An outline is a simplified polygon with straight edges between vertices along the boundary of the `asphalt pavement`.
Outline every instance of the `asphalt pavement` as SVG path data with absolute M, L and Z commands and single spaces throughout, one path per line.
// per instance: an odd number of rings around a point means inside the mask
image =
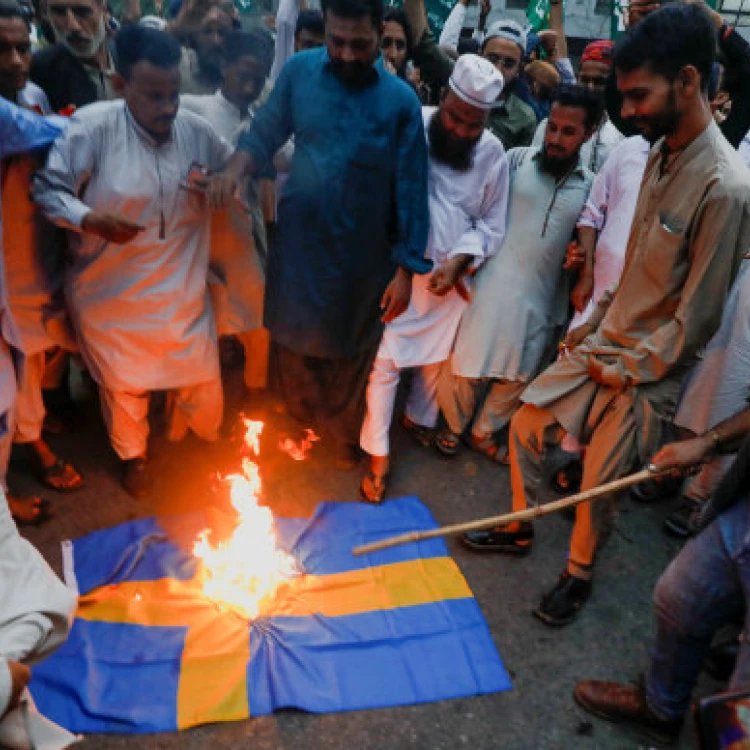
M 452 750 L 458 748 L 523 750 L 569 748 L 587 750 L 649 747 L 632 732 L 593 718 L 577 707 L 570 696 L 577 679 L 635 680 L 646 667 L 653 629 L 651 594 L 658 577 L 680 546 L 662 533 L 661 524 L 669 503 L 645 506 L 625 501 L 616 532 L 600 557 L 592 597 L 577 621 L 564 629 L 551 629 L 531 617 L 531 610 L 563 570 L 571 523 L 558 515 L 537 522 L 534 552 L 525 558 L 469 553 L 452 538 L 447 544 L 477 598 L 498 649 L 513 680 L 512 692 L 398 708 L 320 715 L 291 711 L 234 723 L 206 726 L 174 734 L 89 736 L 80 747 L 88 750 L 131 748 L 235 748 L 302 750 L 324 748 Z M 57 571 L 61 570 L 60 542 L 137 517 L 180 514 L 206 505 L 214 475 L 236 465 L 239 448 L 231 428 L 219 443 L 208 445 L 192 437 L 177 445 L 166 442 L 156 413 L 151 451 L 158 483 L 149 499 L 135 501 L 120 488 L 117 462 L 109 446 L 95 400 L 81 406 L 82 424 L 66 434 L 49 438 L 53 446 L 85 475 L 85 489 L 70 495 L 43 492 L 55 504 L 55 519 L 41 528 L 23 531 Z M 417 494 L 439 522 L 448 524 L 510 510 L 510 471 L 465 448 L 454 460 L 441 457 L 432 449 L 421 447 L 398 426 L 393 427 L 393 466 L 388 497 Z M 309 460 L 297 463 L 276 449 L 280 437 L 299 437 L 300 426 L 261 401 L 248 400 L 235 385 L 227 411 L 227 423 L 235 426 L 239 409 L 266 422 L 260 463 L 266 501 L 281 516 L 309 516 L 320 501 L 355 501 L 361 471 L 341 472 L 334 470 L 325 440 L 315 444 Z M 11 480 L 16 488 L 40 492 L 40 487 L 26 473 L 23 461 L 14 461 Z M 687 721 L 678 748 L 696 748 L 691 722 Z M 722 686 L 703 676 L 697 694 L 716 692 Z

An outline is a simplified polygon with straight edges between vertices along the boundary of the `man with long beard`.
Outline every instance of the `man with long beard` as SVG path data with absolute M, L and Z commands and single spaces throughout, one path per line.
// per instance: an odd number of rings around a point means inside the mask
M 57 43 L 37 53 L 32 61 L 30 77 L 46 94 L 53 111 L 57 112 L 71 106 L 81 107 L 94 102 L 115 99 L 116 95 L 112 80 L 115 70 L 115 51 L 107 43 L 105 16 L 106 6 L 105 0 L 48 0 L 47 9 Z
M 449 81 L 449 89 L 439 108 L 425 107 L 423 115 L 430 150 L 429 171 L 429 195 L 431 226 L 425 256 L 433 262 L 435 270 L 430 276 L 415 277 L 410 303 L 405 313 L 386 326 L 369 381 L 367 392 L 367 412 L 359 443 L 370 456 L 370 469 L 360 488 L 361 499 L 374 503 L 382 500 L 389 468 L 389 432 L 401 369 L 417 368 L 401 425 L 423 440 L 428 437 L 438 417 L 437 384 L 442 364 L 448 357 L 468 297 L 461 276 L 480 265 L 498 249 L 504 235 L 508 189 L 508 162 L 500 141 L 486 129 L 486 124 L 502 88 L 503 78 L 492 64 L 471 53 L 459 59 Z
M 539 376 L 523 394 L 524 405 L 511 421 L 510 449 L 513 508 L 518 511 L 536 502 L 545 447 L 558 442 L 564 429 L 588 446 L 583 465 L 583 491 L 612 480 L 649 461 L 666 436 L 684 380 L 704 346 L 718 328 L 727 295 L 750 241 L 750 175 L 713 120 L 707 94 L 715 53 L 716 26 L 700 6 L 674 4 L 649 15 L 623 37 L 613 53 L 618 87 L 623 97 L 622 113 L 654 144 L 647 163 L 629 237 L 623 271 L 618 287 L 605 293 L 587 322 L 567 336 L 567 354 Z M 567 566 L 556 585 L 533 612 L 548 625 L 568 624 L 584 605 L 590 593 L 594 561 L 616 518 L 616 502 L 611 499 L 578 505 Z M 469 536 L 473 544 L 484 549 L 517 554 L 531 550 L 533 526 L 524 522 Z
M 560 305 L 567 297 L 562 265 L 566 250 L 594 176 L 581 164 L 580 147 L 587 141 L 601 114 L 601 103 L 583 87 L 561 87 L 554 96 L 543 148 L 522 147 L 509 151 L 511 178 L 507 232 L 499 250 L 478 273 L 472 302 L 462 318 L 450 364 L 444 368 L 437 396 L 448 426 L 436 437 L 436 448 L 448 456 L 457 453 L 460 435 L 472 424 L 468 443 L 494 460 L 503 461 L 507 451 L 495 442 L 494 435 L 505 426 L 520 403 L 521 392 L 546 362 L 560 321 L 563 325 L 567 304 L 560 317 Z

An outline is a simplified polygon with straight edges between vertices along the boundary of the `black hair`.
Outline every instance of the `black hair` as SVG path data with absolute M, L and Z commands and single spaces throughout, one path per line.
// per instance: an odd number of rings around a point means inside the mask
M 552 93 L 550 99 L 551 105 L 557 103 L 561 106 L 582 108 L 585 112 L 584 122 L 586 127 L 590 129 L 596 128 L 600 122 L 604 111 L 604 103 L 603 98 L 586 87 L 578 85 L 559 85 Z
M 398 24 L 403 28 L 406 40 L 406 55 L 407 59 L 411 59 L 413 52 L 413 37 L 411 32 L 411 28 L 406 15 L 402 8 L 390 6 L 385 9 L 383 17 L 383 22 L 394 22 Z
M 274 55 L 274 43 L 270 33 L 259 27 L 242 31 L 233 31 L 225 38 L 223 54 L 225 62 L 231 64 L 236 62 L 240 57 L 247 56 L 256 57 L 269 71 L 273 63 Z
M 459 56 L 466 54 L 479 54 L 480 50 L 480 45 L 479 41 L 471 36 L 466 36 L 461 38 L 460 36 L 457 47 L 457 51 Z
M 711 77 L 713 65 L 716 58 L 717 34 L 716 25 L 703 7 L 692 4 L 670 4 L 647 16 L 639 23 L 627 31 L 616 44 L 613 55 L 615 68 L 624 72 L 632 72 L 644 66 L 654 73 L 674 82 L 682 68 L 690 65 L 696 68 L 701 78 L 701 90 L 706 93 Z
M 28 21 L 21 6 L 13 0 L 0 0 L 0 18 L 5 19 L 11 19 L 18 18 L 24 21 L 28 26 Z
M 382 0 L 321 0 L 322 11 L 325 18 L 329 12 L 334 15 L 342 18 L 353 19 L 359 19 L 363 17 L 368 17 L 374 27 L 379 33 L 382 26 L 384 11 Z
M 324 37 L 325 33 L 325 27 L 323 15 L 320 11 L 312 9 L 300 11 L 297 20 L 294 33 L 295 40 L 301 31 L 306 30 L 310 33 L 316 36 Z
M 166 69 L 178 68 L 181 57 L 181 48 L 176 39 L 169 33 L 142 26 L 138 24 L 129 24 L 124 26 L 115 39 L 117 72 L 128 81 L 137 62 L 145 61 L 155 66 Z

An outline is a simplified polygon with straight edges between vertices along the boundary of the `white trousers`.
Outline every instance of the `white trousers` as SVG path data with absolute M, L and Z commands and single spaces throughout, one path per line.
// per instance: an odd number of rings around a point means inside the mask
M 207 382 L 169 391 L 167 399 L 168 423 L 168 440 L 178 441 L 185 437 L 189 429 L 204 440 L 213 441 L 217 439 L 223 416 L 223 394 L 221 382 L 219 378 Z M 149 391 L 134 392 L 112 391 L 100 385 L 100 397 L 103 415 L 113 449 L 123 461 L 146 455 L 149 430 L 148 414 L 150 397 Z
M 22 378 L 18 386 L 15 405 L 15 433 L 13 437 L 13 443 L 31 443 L 40 439 L 46 412 L 43 399 L 42 388 L 46 370 L 46 355 L 43 351 L 26 357 Z
M 371 456 L 389 456 L 389 433 L 401 371 L 392 359 L 377 357 L 369 378 L 366 394 L 367 407 L 360 437 L 360 447 Z M 405 410 L 406 416 L 416 424 L 430 428 L 435 426 L 438 414 L 437 389 L 442 363 L 434 363 L 416 368 Z

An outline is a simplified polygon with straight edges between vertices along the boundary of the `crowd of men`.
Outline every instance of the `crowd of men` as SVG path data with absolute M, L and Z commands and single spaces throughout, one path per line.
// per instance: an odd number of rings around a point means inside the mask
M 381 0 L 323 0 L 323 12 L 281 0 L 275 19 L 242 28 L 234 7 L 222 0 L 173 2 L 170 19 L 141 15 L 134 0 L 121 27 L 101 0 L 47 0 L 38 20 L 33 7 L 0 0 L 0 155 L 2 159 L 2 247 L 0 273 L 0 473 L 7 500 L 0 509 L 2 568 L 38 582 L 34 595 L 3 573 L 0 645 L 0 738 L 23 697 L 30 663 L 63 639 L 73 602 L 13 525 L 45 522 L 46 503 L 14 494 L 5 481 L 13 443 L 27 453 L 27 466 L 51 489 L 72 493 L 85 477 L 47 444 L 44 433 L 59 430 L 72 370 L 95 385 L 112 449 L 121 461 L 123 487 L 137 498 L 150 491 L 149 416 L 154 393 L 164 392 L 168 439 L 218 439 L 224 412 L 222 355 L 241 352 L 246 388 L 273 394 L 290 416 L 319 432 L 341 470 L 368 463 L 359 490 L 363 502 L 384 502 L 392 463 L 389 438 L 403 369 L 413 371 L 400 425 L 421 444 L 449 457 L 470 449 L 509 469 L 514 511 L 536 504 L 549 449 L 564 459 L 552 482 L 560 492 L 590 489 L 649 465 L 671 479 L 639 486 L 644 502 L 671 493 L 681 497 L 667 529 L 689 541 L 659 581 L 655 595 L 658 629 L 650 670 L 643 685 L 579 682 L 575 700 L 597 716 L 632 722 L 659 742 L 676 740 L 714 632 L 747 611 L 750 498 L 747 494 L 750 330 L 750 170 L 750 46 L 714 11 L 701 4 L 630 2 L 627 33 L 616 43 L 600 39 L 585 47 L 577 75 L 567 53 L 560 0 L 551 0 L 551 29 L 536 35 L 510 19 L 486 25 L 490 4 L 482 2 L 477 31 L 464 34 L 468 0 L 459 0 L 436 41 L 422 0 L 384 9 Z M 565 626 L 581 612 L 591 592 L 596 557 L 616 522 L 618 497 L 577 505 L 565 569 L 533 613 L 548 626 Z M 533 550 L 534 526 L 525 521 L 463 536 L 468 549 L 524 556 Z M 750 687 L 750 653 L 744 639 L 732 678 L 734 687 Z

